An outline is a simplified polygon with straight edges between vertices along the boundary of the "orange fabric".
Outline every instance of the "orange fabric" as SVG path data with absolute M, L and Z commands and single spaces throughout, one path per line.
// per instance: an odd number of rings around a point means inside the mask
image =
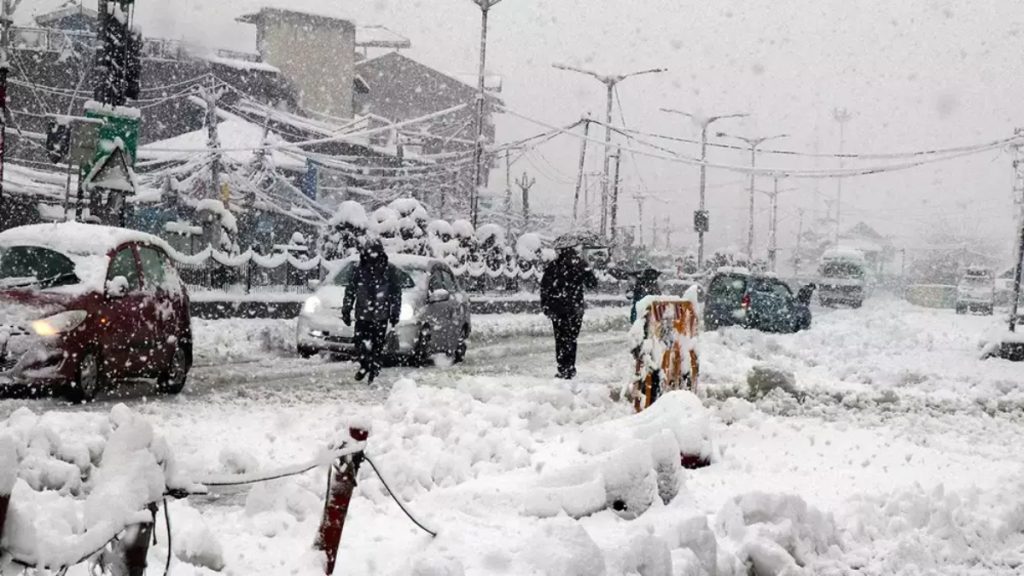
M 660 302 L 654 301 L 648 309 L 646 315 L 646 338 L 668 344 L 661 357 L 652 359 L 661 369 L 661 377 L 660 393 L 683 388 L 684 376 L 689 376 L 689 390 L 696 393 L 699 370 L 699 358 L 696 350 L 686 350 L 689 361 L 684 363 L 683 343 L 697 338 L 699 322 L 695 308 L 690 302 Z M 647 407 L 657 400 L 655 396 L 653 373 L 646 371 L 642 358 L 638 358 L 636 364 L 636 379 L 634 383 L 634 407 L 638 412 Z M 671 310 L 672 321 L 668 327 L 672 334 L 666 334 L 664 320 L 669 314 Z

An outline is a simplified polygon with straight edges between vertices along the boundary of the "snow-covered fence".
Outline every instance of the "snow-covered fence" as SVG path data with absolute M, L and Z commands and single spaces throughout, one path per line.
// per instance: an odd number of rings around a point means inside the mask
M 5 566 L 20 566 L 26 572 L 48 571 L 63 574 L 72 566 L 89 563 L 88 571 L 137 576 L 144 574 L 159 507 L 163 506 L 168 535 L 165 574 L 169 571 L 172 554 L 170 516 L 166 499 L 182 499 L 194 495 L 206 495 L 216 488 L 246 486 L 300 475 L 322 467 L 332 467 L 320 528 L 312 547 L 323 552 L 326 575 L 332 574 L 360 463 L 366 460 L 386 488 L 387 482 L 364 452 L 369 433 L 368 426 L 356 423 L 341 426 L 342 440 L 307 462 L 264 472 L 212 476 L 195 480 L 184 478 L 168 445 L 142 417 L 120 403 L 108 415 L 49 413 L 39 416 L 24 407 L 0 423 L 0 573 L 9 574 Z M 437 535 L 417 521 L 388 487 L 396 503 L 415 524 L 432 536 Z

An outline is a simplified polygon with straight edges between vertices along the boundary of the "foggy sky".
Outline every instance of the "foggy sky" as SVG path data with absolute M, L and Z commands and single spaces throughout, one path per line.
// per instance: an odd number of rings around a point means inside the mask
M 838 147 L 838 130 L 830 111 L 844 106 L 856 115 L 847 125 L 847 152 L 893 152 L 976 143 L 1008 136 L 1024 119 L 1019 103 L 1024 86 L 1019 60 L 1024 37 L 1023 18 L 1015 0 L 808 0 L 775 2 L 660 0 L 506 0 L 493 11 L 488 69 L 505 77 L 504 102 L 520 112 L 557 125 L 572 122 L 585 111 L 603 114 L 604 89 L 596 81 L 550 68 L 553 61 L 616 72 L 659 66 L 671 69 L 667 74 L 627 80 L 620 88 L 626 119 L 632 128 L 690 137 L 698 134 L 685 120 L 658 112 L 663 106 L 707 113 L 751 112 L 753 119 L 718 123 L 720 129 L 751 135 L 786 133 L 794 135 L 777 147 L 834 153 Z M 339 3 L 323 0 L 140 1 L 136 19 L 148 35 L 179 38 L 207 45 L 254 51 L 254 28 L 233 22 L 235 16 L 267 4 L 351 18 L 360 24 L 384 24 L 413 40 L 412 56 L 449 73 L 474 73 L 477 59 L 479 9 L 469 0 L 380 0 Z M 1013 230 L 1010 155 L 1003 151 L 892 175 L 844 180 L 844 227 L 862 219 L 911 249 L 923 246 L 922 233 L 942 222 L 997 240 L 1009 251 Z M 648 213 L 672 214 L 677 223 L 676 246 L 693 245 L 690 213 L 696 206 L 697 168 L 641 159 L 635 167 L 627 154 L 623 169 L 627 197 L 620 222 L 636 221 L 636 208 L 628 194 L 645 187 L 663 200 L 648 202 Z M 563 137 L 512 169 L 517 176 L 525 169 L 538 177 L 534 202 L 542 209 L 565 214 L 570 210 L 578 142 Z M 746 189 L 743 175 L 712 171 L 709 175 L 713 246 L 744 245 Z M 781 197 L 781 248 L 791 247 L 796 228 L 796 206 L 805 208 L 807 221 L 824 214 L 826 200 L 835 197 L 835 181 L 784 183 L 798 189 Z M 504 118 L 498 120 L 500 141 L 522 137 L 542 130 L 520 120 Z M 837 167 L 836 161 L 813 162 L 761 156 L 763 166 L 807 168 Z M 718 150 L 710 160 L 733 164 L 747 164 L 749 155 Z M 760 197 L 759 238 L 765 236 L 767 200 Z M 29 11 L 46 0 L 27 0 L 22 9 Z M 503 189 L 503 173 L 491 183 L 494 190 Z M 679 145 L 678 149 L 695 157 L 696 148 Z M 589 170 L 600 169 L 596 152 Z

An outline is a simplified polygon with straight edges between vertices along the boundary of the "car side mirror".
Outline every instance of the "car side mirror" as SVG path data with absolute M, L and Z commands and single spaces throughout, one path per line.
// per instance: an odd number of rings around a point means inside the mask
M 431 291 L 428 298 L 428 303 L 440 303 L 449 301 L 451 299 L 451 295 L 449 291 L 445 289 L 436 289 L 438 290 Z
M 113 298 L 121 298 L 128 294 L 129 283 L 126 277 L 122 276 L 116 276 L 106 282 L 106 296 Z

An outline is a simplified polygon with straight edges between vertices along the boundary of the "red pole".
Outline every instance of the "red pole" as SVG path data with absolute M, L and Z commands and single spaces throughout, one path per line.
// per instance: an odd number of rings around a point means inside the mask
M 326 554 L 325 574 L 329 576 L 333 573 L 339 550 L 341 537 L 353 492 L 356 486 L 358 471 L 363 459 L 363 451 L 340 458 L 331 468 L 331 481 L 326 503 L 314 548 Z M 349 433 L 352 439 L 358 442 L 365 442 L 368 437 L 368 431 L 356 428 L 350 428 Z
M 9 505 L 10 499 L 10 494 L 0 494 L 0 539 L 2 539 L 4 526 Z

